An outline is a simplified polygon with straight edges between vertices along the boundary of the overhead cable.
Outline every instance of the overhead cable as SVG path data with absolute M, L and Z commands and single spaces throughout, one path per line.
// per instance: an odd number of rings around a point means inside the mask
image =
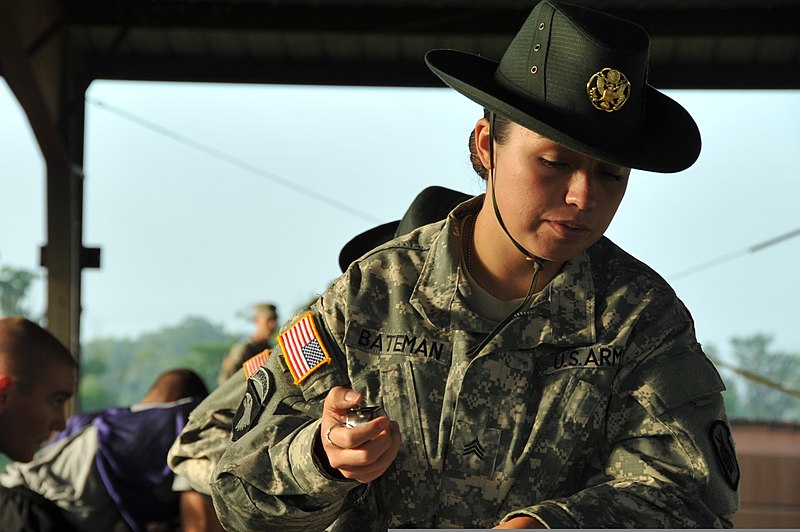
M 213 157 L 278 184 L 337 209 L 375 224 L 383 221 L 370 214 L 338 201 L 318 192 L 271 173 L 263 169 L 172 130 L 149 121 L 129 112 L 99 100 L 86 98 L 87 102 L 110 113 L 178 142 L 191 147 Z
M 794 237 L 800 235 L 800 228 L 796 229 L 741 250 L 735 251 L 710 260 L 676 273 L 668 277 L 669 281 L 674 281 L 710 268 L 729 261 L 749 253 L 754 253 L 777 244 Z
M 795 397 L 800 398 L 800 390 L 788 388 L 779 383 L 750 371 L 739 368 L 714 358 L 708 357 L 715 365 L 725 368 L 743 377 Z

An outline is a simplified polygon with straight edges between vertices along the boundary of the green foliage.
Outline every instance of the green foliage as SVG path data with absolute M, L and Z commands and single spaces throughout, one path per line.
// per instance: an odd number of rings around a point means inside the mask
M 730 418 L 770 421 L 783 421 L 796 422 L 800 417 L 800 399 L 770 385 L 769 380 L 789 389 L 800 390 L 800 372 L 797 368 L 800 361 L 800 355 L 770 349 L 771 337 L 763 334 L 758 334 L 748 337 L 731 339 L 733 361 L 731 365 L 751 374 L 751 378 L 732 371 L 722 370 L 728 390 L 723 394 L 726 402 L 726 407 Z M 709 354 L 714 358 L 714 348 L 708 350 Z M 762 377 L 759 382 L 754 376 Z
M 216 387 L 216 379 L 222 358 L 228 350 L 240 337 L 200 317 L 187 317 L 177 325 L 165 327 L 135 339 L 104 338 L 92 341 L 85 345 L 82 357 L 80 391 L 81 410 L 85 412 L 112 406 L 125 406 L 140 400 L 154 380 L 160 373 L 176 367 L 189 367 L 201 376 L 210 390 Z M 721 371 L 728 390 L 723 393 L 729 418 L 785 421 L 797 421 L 800 417 L 800 399 L 721 367 Z M 731 365 L 741 368 L 792 389 L 800 389 L 800 373 L 797 369 L 800 356 L 770 349 L 771 337 L 759 334 L 748 337 L 731 339 L 733 349 Z M 720 360 L 713 346 L 707 346 L 706 351 L 713 358 Z
M 80 388 L 80 402 L 81 410 L 85 412 L 96 411 L 119 403 L 113 393 L 113 389 L 108 387 L 103 381 L 102 373 L 90 373 L 81 375 Z
M 165 327 L 135 339 L 104 338 L 91 341 L 84 345 L 79 392 L 81 408 L 84 412 L 112 406 L 123 406 L 132 404 L 140 400 L 158 375 L 168 370 L 179 367 L 186 367 L 198 372 L 211 391 L 216 385 L 216 377 L 222 358 L 230 346 L 238 340 L 238 336 L 227 333 L 222 326 L 214 324 L 201 317 L 187 317 L 177 325 Z
M 0 270 L 0 316 L 10 316 L 15 315 L 30 316 L 30 310 L 25 306 L 24 301 L 33 282 L 37 276 L 34 272 L 24 269 L 7 266 L 3 266 Z
M 757 335 L 749 337 L 732 339 L 733 353 L 737 366 L 772 380 L 792 389 L 800 389 L 800 373 L 797 369 L 800 358 L 796 355 L 780 351 L 773 351 L 768 348 L 773 339 L 765 335 Z M 800 417 L 800 400 L 776 389 L 750 380 L 740 379 L 736 386 L 737 393 L 747 409 L 748 417 L 752 419 L 790 421 L 796 422 Z
M 229 338 L 224 341 L 214 341 L 203 343 L 194 344 L 189 347 L 189 353 L 185 360 L 186 366 L 194 369 L 203 379 L 211 391 L 217 384 L 217 377 L 220 367 L 222 359 L 228 351 L 233 343 Z

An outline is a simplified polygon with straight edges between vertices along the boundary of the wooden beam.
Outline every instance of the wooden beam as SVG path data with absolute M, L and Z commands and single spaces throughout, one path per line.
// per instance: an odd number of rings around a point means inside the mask
M 13 0 L 0 3 L 0 63 L 4 77 L 26 114 L 46 164 L 47 220 L 46 266 L 47 270 L 47 328 L 68 347 L 76 357 L 80 357 L 80 315 L 82 228 L 82 191 L 83 103 L 81 96 L 79 109 L 67 104 L 70 92 L 66 86 L 64 70 L 65 37 L 60 28 L 60 4 L 53 0 Z
M 83 0 L 63 0 L 65 24 L 80 26 L 123 26 L 128 27 L 209 29 L 214 30 L 234 29 L 267 32 L 282 31 L 328 32 L 375 32 L 403 34 L 507 36 L 512 38 L 528 15 L 532 6 L 517 6 L 487 3 L 473 6 L 426 6 L 414 3 L 404 7 L 402 2 L 373 3 L 358 5 L 331 5 L 321 2 L 275 4 L 266 2 L 232 2 L 228 0 L 137 0 L 133 1 Z M 593 2 L 592 6 L 612 14 L 638 22 L 653 35 L 732 35 L 795 34 L 800 6 L 780 1 L 761 0 L 744 4 L 733 2 L 676 2 L 672 5 L 651 6 L 647 1 L 631 7 L 631 3 Z

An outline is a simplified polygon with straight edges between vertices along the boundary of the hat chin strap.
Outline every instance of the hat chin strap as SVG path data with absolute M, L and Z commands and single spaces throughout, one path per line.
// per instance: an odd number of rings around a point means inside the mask
M 489 169 L 492 189 L 492 199 L 494 211 L 497 219 L 500 225 L 515 247 L 525 256 L 527 260 L 533 263 L 533 274 L 528 292 L 521 304 L 504 318 L 477 344 L 468 351 L 468 356 L 472 356 L 477 354 L 512 321 L 512 319 L 529 309 L 533 301 L 533 297 L 539 275 L 543 268 L 544 260 L 534 255 L 527 250 L 513 238 L 503 222 L 496 200 L 495 193 L 495 174 L 494 170 L 495 166 L 493 144 L 494 146 L 494 112 L 490 112 L 490 156 L 491 168 Z
M 496 200 L 495 189 L 496 189 L 495 170 L 496 165 L 495 161 L 494 140 L 494 119 L 495 115 L 493 111 L 490 111 L 490 143 L 489 147 L 490 163 L 491 164 L 489 169 L 491 182 L 491 192 L 493 209 L 497 220 L 500 226 L 513 244 L 526 258 L 526 260 L 534 262 L 534 267 L 537 271 L 542 269 L 544 260 L 536 256 L 530 252 L 514 239 L 505 225 L 499 210 L 498 204 Z

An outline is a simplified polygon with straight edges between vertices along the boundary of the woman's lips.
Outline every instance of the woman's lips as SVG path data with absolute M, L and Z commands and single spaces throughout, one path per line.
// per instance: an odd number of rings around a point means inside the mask
M 558 234 L 564 238 L 578 238 L 586 236 L 590 231 L 589 227 L 580 223 L 569 221 L 556 221 L 552 220 L 548 222 L 551 228 Z

